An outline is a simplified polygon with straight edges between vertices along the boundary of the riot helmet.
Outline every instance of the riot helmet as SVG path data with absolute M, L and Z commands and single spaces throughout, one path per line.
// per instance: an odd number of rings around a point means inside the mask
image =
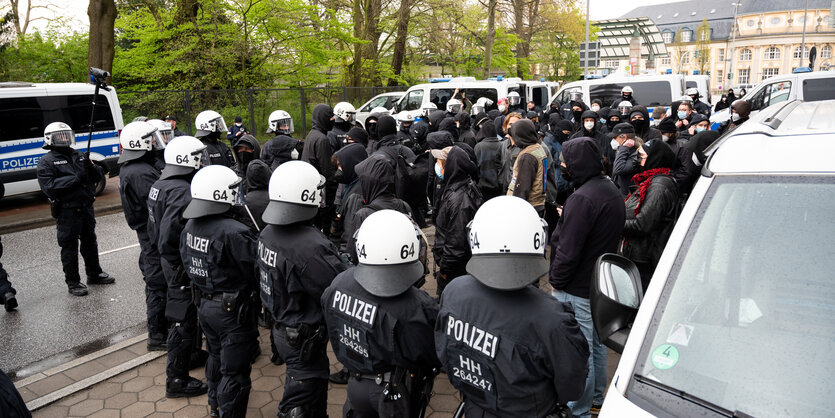
M 121 154 L 117 162 L 122 163 L 143 157 L 148 151 L 157 150 L 161 150 L 165 148 L 165 143 L 162 136 L 157 128 L 152 123 L 141 121 L 137 121 L 130 123 L 123 128 L 119 137 L 121 149 Z
M 220 114 L 212 110 L 205 110 L 197 115 L 195 119 L 196 131 L 196 136 L 199 138 L 216 132 L 220 133 L 228 131 L 227 127 L 223 118 Z
M 322 198 L 322 190 L 325 184 L 325 178 L 319 174 L 315 167 L 305 161 L 293 160 L 284 163 L 277 167 L 271 176 L 269 184 L 269 197 L 270 201 L 265 210 L 262 217 L 263 221 L 269 224 L 280 225 L 287 225 L 312 219 L 317 214 Z
M 183 213 L 183 218 L 190 219 L 224 213 L 234 205 L 243 205 L 244 194 L 243 189 L 243 179 L 236 175 L 232 169 L 221 165 L 212 165 L 201 168 L 195 175 L 191 182 L 191 200 Z
M 368 292 L 378 297 L 392 297 L 403 293 L 420 280 L 424 274 L 424 266 L 421 262 L 422 243 L 421 234 L 409 217 L 395 210 L 386 209 L 375 212 L 365 219 L 355 235 L 358 263 L 354 275 L 358 283 Z
M 158 130 L 158 133 L 162 140 L 164 144 L 167 144 L 173 139 L 174 135 L 173 129 L 170 123 L 159 119 L 151 119 L 147 122 L 151 124 Z
M 583 94 L 581 90 L 573 90 L 569 92 L 569 100 L 575 102 L 582 102 L 583 100 Z
M 205 145 L 199 139 L 189 136 L 182 136 L 172 139 L 166 147 L 164 153 L 164 160 L 166 164 L 159 178 L 163 179 L 174 176 L 190 174 L 197 170 L 203 165 L 207 165 L 209 160 L 208 152 Z
M 631 102 L 624 100 L 618 104 L 618 110 L 623 119 L 623 117 L 628 117 L 629 113 L 630 113 L 633 106 Z
M 431 102 L 429 102 L 421 106 L 421 112 L 422 118 L 427 119 L 428 119 L 429 116 L 433 111 L 438 110 L 437 105 Z
M 48 124 L 44 131 L 44 148 L 49 147 L 56 147 L 69 148 L 75 145 L 75 138 L 72 129 L 66 123 L 60 122 L 55 122 Z
M 347 102 L 340 102 L 335 105 L 333 109 L 334 119 L 334 123 L 352 123 L 355 119 L 356 110 L 352 104 Z
M 269 115 L 268 128 L 267 133 L 273 133 L 287 135 L 293 134 L 294 130 L 293 120 L 289 113 L 283 110 L 276 110 Z
M 509 106 L 516 106 L 520 104 L 521 102 L 521 98 L 518 92 L 514 91 L 510 91 L 512 92 L 509 92 L 507 97 Z
M 453 98 L 453 99 L 448 100 L 446 104 L 446 112 L 456 114 L 462 111 L 463 105 L 461 101 Z

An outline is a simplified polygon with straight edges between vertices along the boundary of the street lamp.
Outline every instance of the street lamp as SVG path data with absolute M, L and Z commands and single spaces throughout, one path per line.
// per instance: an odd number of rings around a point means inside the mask
M 723 81 L 723 87 L 727 92 L 727 86 L 725 80 L 730 80 L 732 76 L 733 66 L 732 61 L 735 55 L 734 47 L 735 41 L 735 37 L 737 30 L 737 18 L 739 6 L 743 4 L 736 2 L 730 4 L 735 7 L 734 16 L 731 31 L 732 31 L 731 38 L 731 45 L 727 55 L 726 56 L 726 77 Z

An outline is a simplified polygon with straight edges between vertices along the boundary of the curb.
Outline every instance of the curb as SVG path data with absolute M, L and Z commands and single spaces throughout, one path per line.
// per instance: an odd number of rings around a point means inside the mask
M 0 235 L 4 235 L 21 231 L 38 228 L 46 226 L 50 226 L 55 224 L 55 219 L 50 216 L 44 216 L 39 218 L 16 221 L 0 226 Z M 96 217 L 108 215 L 122 211 L 121 203 L 98 207 L 94 207 Z

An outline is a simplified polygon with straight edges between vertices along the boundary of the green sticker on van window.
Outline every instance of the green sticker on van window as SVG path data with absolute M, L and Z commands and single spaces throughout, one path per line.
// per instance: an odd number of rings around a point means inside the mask
M 652 363 L 657 369 L 662 370 L 670 369 L 676 365 L 679 359 L 679 351 L 675 346 L 668 344 L 660 346 L 653 351 L 651 355 L 651 359 Z

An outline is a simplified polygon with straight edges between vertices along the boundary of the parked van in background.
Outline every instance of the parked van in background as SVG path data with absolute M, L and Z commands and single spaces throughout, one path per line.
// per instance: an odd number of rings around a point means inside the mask
M 591 79 L 571 82 L 565 84 L 551 101 L 562 104 L 569 100 L 569 92 L 579 89 L 583 94 L 583 100 L 589 107 L 594 99 L 600 99 L 605 107 L 611 107 L 621 96 L 622 87 L 629 86 L 633 89 L 632 96 L 639 105 L 645 106 L 651 111 L 652 107 L 659 106 L 669 107 L 673 101 L 678 100 L 685 92 L 685 81 L 682 75 L 650 75 L 628 76 L 617 74 L 598 79 Z
M 404 92 L 388 92 L 377 95 L 359 107 L 357 109 L 355 117 L 357 122 L 359 122 L 364 128 L 366 119 L 370 116 L 371 110 L 377 107 L 383 107 L 389 110 L 393 109 L 395 104 L 404 94 Z
M 36 176 L 38 161 L 47 152 L 42 148 L 44 141 L 43 130 L 49 123 L 61 121 L 68 124 L 74 131 L 76 143 L 74 147 L 82 152 L 86 151 L 95 85 L 80 83 L 52 83 L 36 84 L 21 82 L 1 82 L 0 87 L 0 181 L 5 185 L 5 196 L 41 191 Z M 95 119 L 89 158 L 112 177 L 118 175 L 118 167 L 116 163 L 120 153 L 119 134 L 124 125 L 121 110 L 115 90 L 111 86 L 110 91 L 100 91 L 96 104 Z M 104 190 L 105 179 L 95 186 L 97 195 Z
M 700 101 L 710 105 L 712 110 L 713 105 L 710 86 L 710 76 L 704 75 L 689 75 L 685 77 L 685 93 L 687 88 L 697 88 L 700 94 Z

